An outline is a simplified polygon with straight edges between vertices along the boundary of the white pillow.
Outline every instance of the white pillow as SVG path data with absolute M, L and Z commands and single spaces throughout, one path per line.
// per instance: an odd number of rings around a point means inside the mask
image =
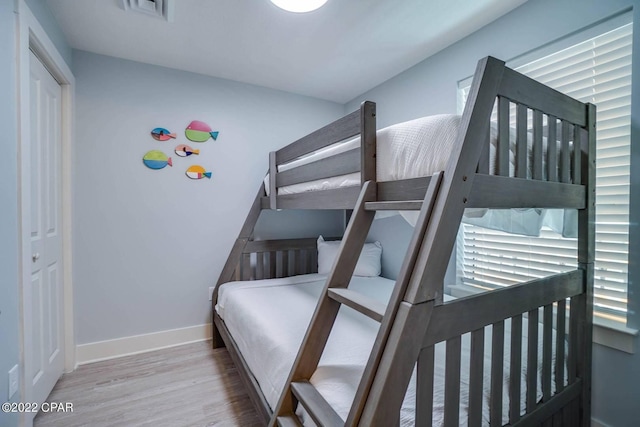
M 379 276 L 381 273 L 381 259 L 382 247 L 379 241 L 372 243 L 365 243 L 364 247 L 361 253 L 354 271 L 354 276 Z M 317 240 L 318 260 L 318 274 L 329 274 L 339 251 L 340 241 L 325 241 L 321 235 Z

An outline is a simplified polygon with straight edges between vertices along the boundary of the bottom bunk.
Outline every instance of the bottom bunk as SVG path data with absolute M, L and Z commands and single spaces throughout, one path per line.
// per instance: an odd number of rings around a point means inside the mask
M 477 336 L 468 333 L 461 335 L 459 355 L 457 359 L 459 380 L 458 391 L 458 422 L 445 421 L 445 392 L 452 387 L 449 379 L 451 354 L 447 343 L 439 342 L 434 347 L 433 359 L 432 394 L 425 402 L 423 393 L 416 401 L 416 373 L 415 369 L 400 412 L 400 426 L 416 426 L 416 405 L 423 413 L 425 408 L 432 408 L 430 421 L 435 425 L 473 425 L 472 418 L 477 417 L 477 425 L 488 425 L 491 420 L 501 420 L 500 424 L 508 424 L 514 415 L 511 401 L 516 393 L 519 409 L 517 418 L 532 411 L 536 405 L 564 389 L 571 380 L 566 357 L 569 350 L 564 330 L 556 335 L 554 324 L 558 324 L 564 329 L 566 312 L 563 299 L 561 309 L 541 308 L 539 317 L 537 307 L 529 307 L 520 315 L 501 323 L 497 332 L 498 340 L 492 337 L 494 327 L 484 327 L 482 341 L 488 343 L 502 343 L 483 346 L 481 359 L 477 357 Z M 328 276 L 320 274 L 307 274 L 298 276 L 264 280 L 230 282 L 220 287 L 214 318 L 239 368 L 246 370 L 243 374 L 265 423 L 277 403 Z M 377 322 L 357 314 L 349 308 L 342 307 L 317 369 L 310 381 L 341 418 L 346 419 L 379 326 Z M 386 305 L 396 282 L 380 277 L 366 277 L 354 276 L 349 287 Z M 478 359 L 481 364 L 481 399 L 473 388 L 477 385 Z M 305 425 L 315 425 L 308 415 L 299 406 L 298 415 Z M 519 381 L 512 380 L 512 364 L 518 373 Z M 497 377 L 501 383 L 500 394 L 495 390 Z M 515 351 L 510 344 L 512 339 L 520 344 Z M 499 377 L 492 365 L 501 366 Z M 480 410 L 469 408 L 479 402 Z M 447 296 L 444 306 L 454 299 Z M 536 318 L 530 326 L 528 317 Z M 550 309 L 555 314 L 549 319 Z M 565 421 L 575 417 L 565 416 Z

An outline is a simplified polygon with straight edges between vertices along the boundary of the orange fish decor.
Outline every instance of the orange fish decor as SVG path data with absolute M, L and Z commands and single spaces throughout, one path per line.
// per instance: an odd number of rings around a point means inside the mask
M 211 171 L 206 171 L 205 168 L 199 165 L 193 165 L 187 169 L 186 174 L 189 178 L 196 180 L 197 179 L 202 179 L 206 177 L 206 178 L 211 179 L 212 175 Z

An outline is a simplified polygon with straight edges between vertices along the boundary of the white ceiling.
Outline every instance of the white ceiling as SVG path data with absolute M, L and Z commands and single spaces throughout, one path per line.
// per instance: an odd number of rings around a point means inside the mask
M 175 21 L 171 23 L 137 13 L 126 12 L 119 6 L 120 0 L 46 0 L 73 48 L 267 87 L 344 103 L 403 71 L 431 55 L 461 39 L 522 4 L 527 0 L 330 0 L 318 11 L 305 14 L 288 13 L 272 5 L 269 0 L 175 0 Z

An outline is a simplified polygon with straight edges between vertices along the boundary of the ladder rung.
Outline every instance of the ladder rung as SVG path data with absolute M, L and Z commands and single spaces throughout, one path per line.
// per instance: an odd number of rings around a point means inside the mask
M 328 296 L 334 300 L 346 305 L 375 320 L 381 322 L 383 318 L 386 308 L 385 304 L 362 294 L 345 288 L 330 288 L 328 291 Z
M 282 427 L 302 427 L 302 425 L 296 415 L 288 415 L 286 416 L 281 416 L 277 417 L 277 421 L 279 426 Z
M 307 381 L 291 382 L 291 388 L 293 393 L 301 404 L 302 404 L 316 424 L 322 426 L 343 426 L 344 422 L 341 418 L 322 396 L 313 385 Z
M 422 200 L 406 200 L 404 201 L 395 201 L 373 202 L 365 202 L 365 210 L 421 210 L 423 202 Z

